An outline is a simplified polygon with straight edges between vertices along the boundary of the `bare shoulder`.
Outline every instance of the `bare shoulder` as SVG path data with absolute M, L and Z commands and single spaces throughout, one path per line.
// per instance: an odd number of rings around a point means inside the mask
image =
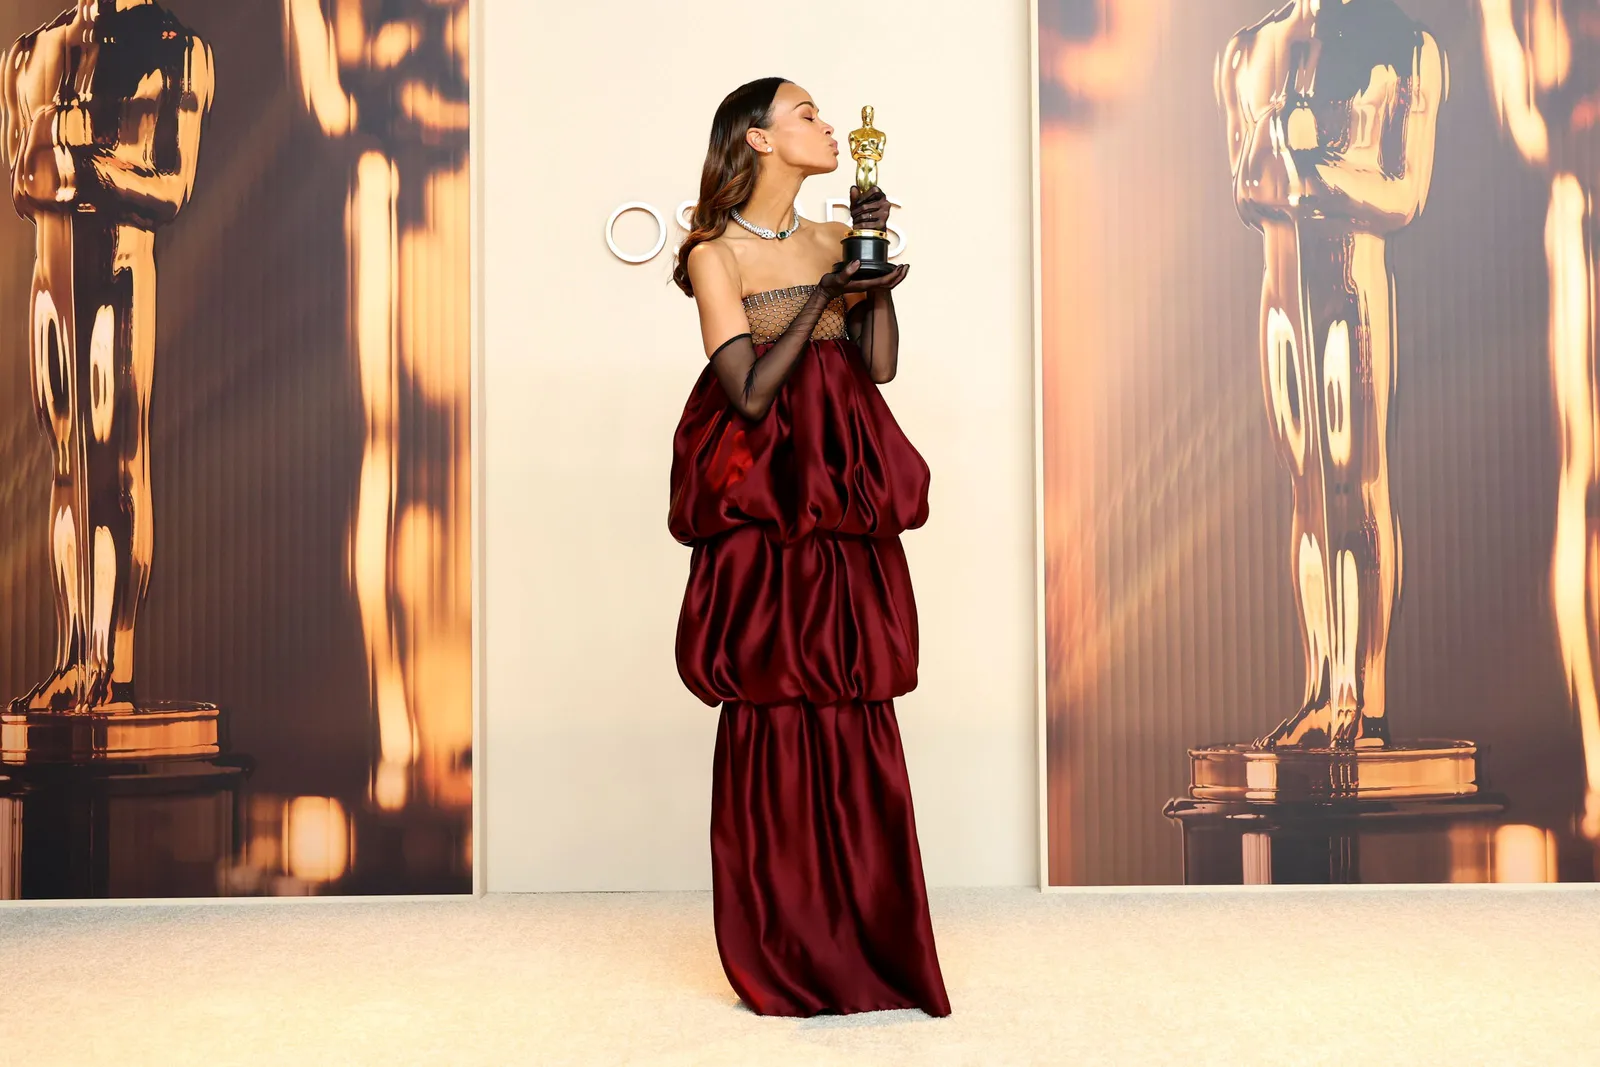
M 834 221 L 830 221 L 818 224 L 819 238 L 831 241 L 842 241 L 849 233 L 851 228 L 848 224 Z
M 725 238 L 717 238 L 712 240 L 702 242 L 694 246 L 689 253 L 688 262 L 690 269 L 710 270 L 734 266 L 737 261 Z
M 697 294 L 709 294 L 730 289 L 737 293 L 741 275 L 736 255 L 728 242 L 721 238 L 710 241 L 702 242 L 690 250 L 686 264 L 690 280 Z

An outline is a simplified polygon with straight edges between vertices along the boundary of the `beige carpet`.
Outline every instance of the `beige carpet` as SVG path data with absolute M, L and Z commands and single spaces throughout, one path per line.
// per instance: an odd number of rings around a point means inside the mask
M 1588 889 L 1557 891 L 1100 895 L 1041 895 L 1032 891 L 945 891 L 934 894 L 934 918 L 955 1015 L 943 1021 L 907 1011 L 805 1021 L 758 1018 L 738 1007 L 721 974 L 712 937 L 708 894 L 503 897 L 460 903 L 0 909 L 0 1065 L 414 1064 L 887 1065 L 1136 1064 L 1600 1065 L 1600 897 Z

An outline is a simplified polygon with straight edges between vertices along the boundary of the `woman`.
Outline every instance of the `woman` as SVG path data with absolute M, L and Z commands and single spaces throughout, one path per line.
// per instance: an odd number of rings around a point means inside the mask
M 926 521 L 929 469 L 901 432 L 876 388 L 895 376 L 898 336 L 891 291 L 907 276 L 905 265 L 873 281 L 855 277 L 859 263 L 834 271 L 847 227 L 800 220 L 793 208 L 803 179 L 836 170 L 839 146 L 805 90 L 780 78 L 743 85 L 723 101 L 716 114 L 692 230 L 680 248 L 674 279 L 697 303 L 708 364 L 688 402 L 674 442 L 670 527 L 676 539 L 695 548 L 676 643 L 680 675 L 703 702 L 722 706 L 714 764 L 712 844 L 716 933 L 725 971 L 742 1001 L 758 1014 L 797 1016 L 915 1007 L 941 1017 L 950 1011 L 934 947 L 907 776 L 892 701 L 916 685 L 918 638 L 915 604 L 899 534 Z M 889 202 L 874 188 L 852 198 L 852 222 L 861 229 L 885 229 Z

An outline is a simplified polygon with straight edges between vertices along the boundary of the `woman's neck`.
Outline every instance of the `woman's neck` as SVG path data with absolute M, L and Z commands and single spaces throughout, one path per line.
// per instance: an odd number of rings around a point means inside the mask
M 754 225 L 776 230 L 787 229 L 793 222 L 795 205 L 803 178 L 800 174 L 776 174 L 768 173 L 761 176 L 752 195 L 740 211 L 741 216 Z

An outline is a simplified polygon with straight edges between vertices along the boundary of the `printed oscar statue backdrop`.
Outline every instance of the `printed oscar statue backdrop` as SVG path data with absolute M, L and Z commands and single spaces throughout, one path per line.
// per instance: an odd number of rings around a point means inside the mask
M 1047 884 L 1060 885 L 1593 881 L 1600 851 L 1600 490 L 1596 195 L 1600 188 L 1600 3 L 1591 0 L 1038 0 L 1044 546 Z
M 0 220 L 0 871 L 0 899 L 471 891 L 472 646 L 470 575 L 468 17 L 465 0 L 6 0 L 1 29 L 0 138 L 13 213 Z

